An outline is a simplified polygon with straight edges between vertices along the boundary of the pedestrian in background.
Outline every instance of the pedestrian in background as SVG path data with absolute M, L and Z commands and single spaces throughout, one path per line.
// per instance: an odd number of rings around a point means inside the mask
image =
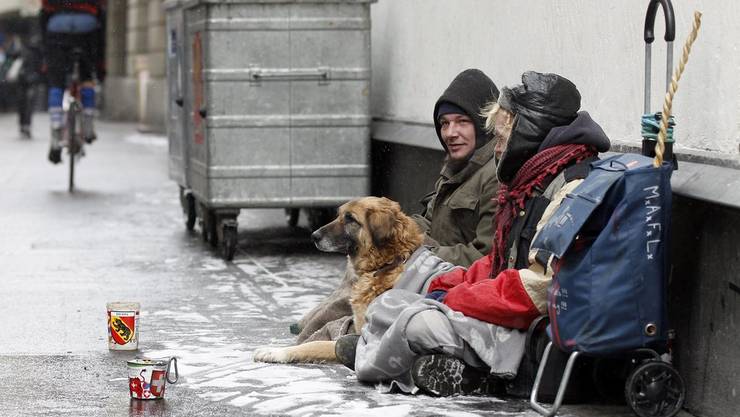
M 18 114 L 19 127 L 20 133 L 22 138 L 30 139 L 32 136 L 32 118 L 38 92 L 42 79 L 42 75 L 43 57 L 41 47 L 41 37 L 37 34 L 33 33 L 24 40 L 19 37 L 18 44 L 17 59 L 19 63 L 18 73 L 16 79 L 14 80 L 17 84 L 16 95 L 16 106 Z

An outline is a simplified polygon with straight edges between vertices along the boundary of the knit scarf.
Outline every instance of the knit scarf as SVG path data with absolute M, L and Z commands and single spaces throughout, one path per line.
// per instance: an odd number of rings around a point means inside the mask
M 551 147 L 539 152 L 523 164 L 510 184 L 501 184 L 497 195 L 498 209 L 494 219 L 495 230 L 492 254 L 492 265 L 491 278 L 507 268 L 508 263 L 506 259 L 510 232 L 514 220 L 517 216 L 519 211 L 524 209 L 527 201 L 532 195 L 536 188 L 543 188 L 568 165 L 582 161 L 586 158 L 598 154 L 592 146 L 581 144 L 567 144 Z

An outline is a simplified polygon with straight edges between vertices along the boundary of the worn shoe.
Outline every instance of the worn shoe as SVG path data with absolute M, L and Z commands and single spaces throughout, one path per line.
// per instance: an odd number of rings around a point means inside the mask
M 335 347 L 335 354 L 340 363 L 352 370 L 354 370 L 357 346 L 360 336 L 356 334 L 350 334 L 339 337 L 336 342 Z
M 54 164 L 57 164 L 61 162 L 62 144 L 62 135 L 63 133 L 61 127 L 56 129 L 52 129 L 51 134 L 51 139 L 49 151 L 48 156 L 49 161 Z
M 420 357 L 415 361 L 411 371 L 412 378 L 416 386 L 429 395 L 442 397 L 456 395 L 494 395 L 504 393 L 505 385 L 503 381 L 492 376 L 487 369 L 472 367 L 454 356 L 443 354 L 434 354 Z

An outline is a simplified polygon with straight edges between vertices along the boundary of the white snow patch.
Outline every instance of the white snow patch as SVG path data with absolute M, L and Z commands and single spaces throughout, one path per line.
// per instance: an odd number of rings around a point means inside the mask
M 221 271 L 227 269 L 227 266 L 224 260 L 214 258 L 210 258 L 204 260 L 203 264 L 201 265 L 201 269 L 207 271 Z
M 213 284 L 205 287 L 205 289 L 214 291 L 221 294 L 225 293 L 234 292 L 234 290 L 233 286 L 228 284 L 224 285 Z
M 260 268 L 253 264 L 238 264 L 237 267 L 242 270 L 242 271 L 248 275 L 252 276 L 257 275 L 264 272 L 260 269 Z
M 212 401 L 221 401 L 228 398 L 241 394 L 241 392 L 233 392 L 228 391 L 224 392 L 209 392 L 196 394 L 199 398 L 203 398 Z
M 254 397 L 252 393 L 245 395 L 235 398 L 228 403 L 232 405 L 239 407 L 253 403 L 259 399 L 255 397 Z
M 327 379 L 321 381 L 313 380 L 307 380 L 291 381 L 286 385 L 272 388 L 266 391 L 269 392 L 276 392 L 292 394 L 323 393 L 342 391 L 345 389 L 340 385 Z

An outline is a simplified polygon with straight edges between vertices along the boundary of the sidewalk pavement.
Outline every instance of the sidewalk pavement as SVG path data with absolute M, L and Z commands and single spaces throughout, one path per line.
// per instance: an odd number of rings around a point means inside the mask
M 53 166 L 46 160 L 48 124 L 46 114 L 36 114 L 32 140 L 19 139 L 14 115 L 2 114 L 0 118 L 0 222 L 3 232 L 0 241 L 0 315 L 3 319 L 0 339 L 0 416 L 232 416 L 243 415 L 452 416 L 505 415 L 536 416 L 526 401 L 491 397 L 437 398 L 383 394 L 371 386 L 358 384 L 353 373 L 340 365 L 277 365 L 251 362 L 251 351 L 263 345 L 290 345 L 294 340 L 287 327 L 334 289 L 346 263 L 342 256 L 320 252 L 312 246 L 304 218 L 295 230 L 286 226 L 282 210 L 242 210 L 239 219 L 239 248 L 233 262 L 225 262 L 194 233 L 187 233 L 178 200 L 178 186 L 167 177 L 167 142 L 165 137 L 137 133 L 133 124 L 103 122 L 98 124 L 99 139 L 77 166 L 77 192 L 67 192 L 67 166 Z M 165 401 L 129 400 L 126 361 L 137 355 L 157 358 L 176 356 L 179 360 L 180 382 L 167 387 Z M 106 302 L 120 300 L 141 302 L 139 352 L 109 352 L 106 339 Z M 562 416 L 633 416 L 626 406 L 569 406 L 562 408 Z

